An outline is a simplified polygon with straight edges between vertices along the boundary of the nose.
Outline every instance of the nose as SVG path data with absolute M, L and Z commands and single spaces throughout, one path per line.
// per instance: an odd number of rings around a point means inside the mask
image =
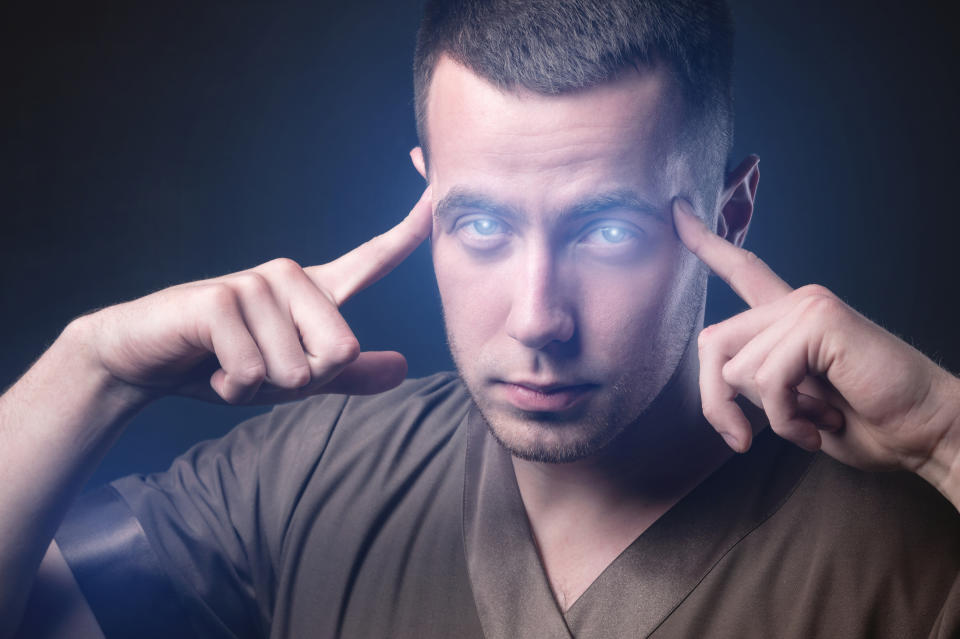
M 529 253 L 523 267 L 513 283 L 513 297 L 506 327 L 508 335 L 529 348 L 541 350 L 553 342 L 565 343 L 574 336 L 575 323 L 569 302 L 569 293 L 557 272 L 559 267 L 546 250 Z

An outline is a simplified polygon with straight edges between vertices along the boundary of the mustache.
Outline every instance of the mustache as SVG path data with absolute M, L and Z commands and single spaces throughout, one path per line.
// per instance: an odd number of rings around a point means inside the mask
M 472 365 L 473 371 L 478 371 L 483 378 L 490 381 L 529 382 L 535 385 L 547 385 L 559 383 L 566 385 L 598 384 L 608 376 L 593 369 L 582 361 L 559 361 L 540 352 L 534 353 L 516 354 L 502 357 L 483 353 Z

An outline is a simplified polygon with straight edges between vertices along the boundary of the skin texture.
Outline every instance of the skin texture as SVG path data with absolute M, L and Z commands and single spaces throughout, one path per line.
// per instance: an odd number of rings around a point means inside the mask
M 643 413 L 676 373 L 684 352 L 698 330 L 705 289 L 705 274 L 676 239 L 669 210 L 673 196 L 693 190 L 671 143 L 679 101 L 673 85 L 658 70 L 628 71 L 616 82 L 588 91 L 556 97 L 499 90 L 446 57 L 436 67 L 428 101 L 431 183 L 434 194 L 433 254 L 451 350 L 460 372 L 497 438 L 519 458 L 550 462 L 572 461 L 594 454 Z M 576 406 L 548 412 L 524 409 L 510 400 L 516 384 L 530 388 L 587 386 Z M 626 194 L 636 201 L 578 215 L 591 205 Z

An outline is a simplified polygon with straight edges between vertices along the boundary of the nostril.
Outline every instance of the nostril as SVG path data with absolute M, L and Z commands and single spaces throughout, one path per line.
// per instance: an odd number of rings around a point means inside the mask
M 571 315 L 558 309 L 552 309 L 535 313 L 512 313 L 508 319 L 507 328 L 508 335 L 529 348 L 540 349 L 553 342 L 567 342 L 574 334 L 574 323 Z

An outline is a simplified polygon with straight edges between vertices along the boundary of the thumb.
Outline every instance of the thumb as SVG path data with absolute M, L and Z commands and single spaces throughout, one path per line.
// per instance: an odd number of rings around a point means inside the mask
M 313 392 L 328 393 L 339 393 L 365 395 L 380 393 L 395 387 L 405 379 L 407 371 L 407 362 L 402 354 L 392 351 L 367 351 L 361 353 L 355 360 L 346 366 L 335 378 L 324 384 Z

